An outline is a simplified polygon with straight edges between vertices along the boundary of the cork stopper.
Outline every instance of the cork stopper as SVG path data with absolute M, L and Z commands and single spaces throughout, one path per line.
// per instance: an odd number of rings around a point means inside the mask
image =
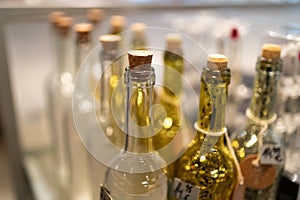
M 145 50 L 132 50 L 128 52 L 129 66 L 131 69 L 137 67 L 137 66 L 146 65 L 148 64 L 150 68 L 151 60 L 152 62 L 153 53 L 149 51 Z
M 89 9 L 87 13 L 87 18 L 92 22 L 90 23 L 96 24 L 102 20 L 104 16 L 104 11 L 100 9 Z
M 70 17 L 62 16 L 64 17 L 60 17 L 58 22 L 58 26 L 61 27 L 71 27 L 73 24 L 73 19 L 74 18 Z
M 93 24 L 89 23 L 78 23 L 80 24 L 76 24 L 74 28 L 74 30 L 78 33 L 87 33 L 91 32 L 93 28 Z
M 105 50 L 117 50 L 118 48 L 119 43 L 121 39 L 121 37 L 117 35 L 103 35 L 99 37 L 99 40 Z
M 228 60 L 226 56 L 222 54 L 210 54 L 209 53 L 208 58 L 207 64 L 210 69 L 215 69 L 222 70 L 227 68 Z
M 139 23 L 134 23 L 130 26 L 130 30 L 133 31 L 133 34 L 138 37 L 141 36 L 143 36 L 145 32 L 146 26 L 147 28 L 146 24 L 142 23 L 137 22 Z
M 166 35 L 166 45 L 167 49 L 181 49 L 182 42 L 182 38 L 181 35 L 174 33 L 170 33 Z
M 123 16 L 119 15 L 115 15 L 110 18 L 110 23 L 111 33 L 113 34 L 117 34 L 123 31 L 126 21 L 126 18 Z
M 262 57 L 264 57 L 268 59 L 275 59 L 275 60 L 280 58 L 281 48 L 281 46 L 280 45 L 272 44 L 264 44 L 262 47 Z
M 68 35 L 73 24 L 73 18 L 71 17 L 60 17 L 59 19 L 58 26 L 62 35 L 65 36 L 67 36 Z
M 56 12 L 51 12 L 48 17 L 49 22 L 52 23 L 52 24 L 57 26 L 60 18 L 66 15 L 65 14 L 64 12 L 54 11 Z

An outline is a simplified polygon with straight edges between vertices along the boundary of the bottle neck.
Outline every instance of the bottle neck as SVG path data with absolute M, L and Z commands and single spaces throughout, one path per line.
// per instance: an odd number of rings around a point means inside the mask
M 270 119 L 275 114 L 276 110 L 277 89 L 278 85 L 277 85 L 281 71 L 282 65 L 281 60 L 268 60 L 264 57 L 260 57 L 257 62 L 256 71 L 256 75 L 255 79 L 254 84 L 253 94 L 250 107 L 250 111 L 255 117 L 263 120 Z
M 153 98 L 154 92 L 153 93 L 154 77 L 154 72 L 153 68 L 147 69 L 141 73 L 135 73 L 136 68 L 130 69 L 127 68 L 125 76 L 127 88 L 127 101 L 126 124 L 126 136 L 125 151 L 128 151 L 136 153 L 147 153 L 153 151 L 152 140 L 152 118 L 150 109 L 152 105 Z
M 163 79 L 164 83 L 164 87 L 163 88 L 164 92 L 170 96 L 176 96 L 174 95 L 180 96 L 182 92 L 182 80 L 181 82 L 183 71 L 183 63 L 182 50 L 180 49 L 169 49 L 164 52 L 164 64 L 165 66 L 164 71 L 164 75 Z
M 118 81 L 121 76 L 121 72 L 122 68 L 121 66 L 120 59 L 117 59 L 118 54 L 118 50 L 107 50 L 103 49 L 100 53 L 100 59 L 101 69 L 102 75 L 100 79 L 100 85 L 99 85 L 101 93 L 100 96 L 100 112 L 104 117 L 104 119 L 106 119 L 110 106 L 111 98 L 114 88 L 118 85 Z
M 225 129 L 225 111 L 227 100 L 228 92 L 228 88 L 230 81 L 230 69 L 226 68 L 225 70 L 215 70 L 208 68 L 203 68 L 201 79 L 199 108 L 198 125 L 199 128 L 209 132 L 223 132 Z M 206 136 L 198 130 L 198 136 L 201 140 Z M 217 144 L 224 144 L 223 136 L 221 136 Z
M 58 39 L 59 38 L 57 46 L 58 46 L 58 60 L 57 71 L 59 74 L 63 74 L 68 73 L 73 74 L 72 64 L 73 66 L 74 62 L 72 62 L 73 58 L 72 56 L 74 47 L 72 41 L 71 35 L 69 34 L 65 34 L 67 35 L 59 35 Z
M 87 57 L 90 52 L 92 47 L 91 44 L 90 40 L 89 35 L 85 35 L 84 37 L 82 36 L 77 38 L 76 43 L 76 60 L 75 67 L 76 65 L 75 72 L 77 72 L 78 71 L 80 67 L 83 62 Z

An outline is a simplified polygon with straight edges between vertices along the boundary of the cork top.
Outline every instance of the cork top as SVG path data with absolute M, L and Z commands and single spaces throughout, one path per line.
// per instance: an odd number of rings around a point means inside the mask
M 71 17 L 67 17 L 63 16 L 59 18 L 58 25 L 60 27 L 71 27 L 73 24 L 73 18 Z
M 71 17 L 60 17 L 59 20 L 58 24 L 59 30 L 62 36 L 67 37 L 70 33 L 71 28 L 73 24 L 73 18 Z
M 104 11 L 100 9 L 89 9 L 87 13 L 87 18 L 93 23 L 97 23 L 103 19 L 104 15 Z
M 128 52 L 129 66 L 131 69 L 136 67 L 138 66 L 150 64 L 148 65 L 150 66 L 152 60 L 153 54 L 152 52 L 145 50 L 132 50 Z
M 80 23 L 75 25 L 74 30 L 78 33 L 86 33 L 91 32 L 93 28 L 93 24 L 89 23 Z
M 262 47 L 262 57 L 264 57 L 268 59 L 279 59 L 280 57 L 281 50 L 281 46 L 280 45 L 272 44 L 264 44 Z
M 146 27 L 147 27 L 146 24 L 138 22 L 139 23 L 134 23 L 130 26 L 130 30 L 132 30 L 134 35 L 135 35 L 139 36 L 144 34 Z
M 110 18 L 111 33 L 119 33 L 123 31 L 126 21 L 126 18 L 123 16 L 119 15 L 115 15 Z
M 118 48 L 119 43 L 121 39 L 121 37 L 117 35 L 103 35 L 99 37 L 99 40 L 105 50 L 117 50 Z
M 210 54 L 208 55 L 208 59 L 207 63 L 209 68 L 211 69 L 215 69 L 222 70 L 227 68 L 228 60 L 226 56 L 222 54 Z
M 174 33 L 170 33 L 166 35 L 166 43 L 167 49 L 181 49 L 182 39 L 181 35 Z
M 58 25 L 59 20 L 61 16 L 62 17 L 66 15 L 64 14 L 66 13 L 57 11 L 55 12 L 51 12 L 48 17 L 49 22 L 50 22 L 54 25 Z

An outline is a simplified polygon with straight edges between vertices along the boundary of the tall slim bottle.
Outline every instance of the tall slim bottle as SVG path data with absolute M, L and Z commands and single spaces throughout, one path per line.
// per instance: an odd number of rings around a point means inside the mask
M 89 166 L 88 159 L 89 154 L 83 145 L 77 132 L 73 116 L 72 108 L 73 107 L 69 106 L 65 109 L 69 109 L 68 114 L 68 123 L 64 124 L 68 133 L 68 140 L 70 149 L 71 167 L 71 180 L 70 199 L 74 200 L 85 199 L 92 199 L 91 178 L 92 178 Z M 92 48 L 91 39 L 91 32 L 93 28 L 93 25 L 89 23 L 80 23 L 75 25 L 74 29 L 76 33 L 75 48 L 75 73 L 77 73 L 82 63 L 86 59 Z M 85 105 L 80 112 L 84 112 L 83 113 L 92 111 L 92 103 L 88 103 L 88 100 L 85 100 Z M 70 100 L 70 106 L 71 104 L 71 98 Z M 88 59 L 85 63 L 89 61 Z
M 102 75 L 100 79 L 99 90 L 98 88 L 100 100 L 99 100 L 98 121 L 103 131 L 107 136 L 113 144 L 120 148 L 124 145 L 125 134 L 123 132 L 120 126 L 121 126 L 113 115 L 112 106 L 117 106 L 124 105 L 122 100 L 123 96 L 122 96 L 117 92 L 113 99 L 112 95 L 119 83 L 119 79 L 121 79 L 123 69 L 122 65 L 122 61 L 119 57 L 120 55 L 119 48 L 119 44 L 121 37 L 117 35 L 103 35 L 98 39 L 102 45 L 102 50 L 100 53 L 100 58 Z
M 50 116 L 50 126 L 52 127 L 54 138 L 54 143 L 56 170 L 55 168 L 56 174 L 57 184 L 60 189 L 61 193 L 61 199 L 68 198 L 66 195 L 69 192 L 71 176 L 70 171 L 70 157 L 68 144 L 67 137 L 68 137 L 66 128 L 64 123 L 67 123 L 67 119 L 68 111 L 66 107 L 70 106 L 73 89 L 73 68 L 74 64 L 73 51 L 74 50 L 71 35 L 71 28 L 73 23 L 73 19 L 69 17 L 60 17 L 58 24 L 58 34 L 61 41 L 57 43 L 59 46 L 58 59 L 58 63 L 57 67 L 56 72 L 52 78 L 48 83 L 48 101 Z
M 188 144 L 191 139 L 190 136 L 191 130 L 186 121 L 181 107 L 182 93 L 182 83 L 184 63 L 183 61 L 182 40 L 180 35 L 172 33 L 166 36 L 166 49 L 163 56 L 164 62 L 164 67 L 163 86 L 156 89 L 155 100 L 165 111 L 165 115 L 163 118 L 159 119 L 155 126 L 155 135 L 153 138 L 154 149 L 159 150 L 164 159 L 169 163 L 174 162 L 174 158 L 177 158 L 179 154 Z M 169 177 L 172 179 L 174 176 L 174 163 L 168 166 Z
M 98 9 L 92 8 L 94 9 L 89 9 L 87 13 L 88 23 L 91 23 L 93 26 L 93 30 L 91 34 L 91 39 L 92 47 L 94 47 L 98 44 L 98 40 L 100 33 L 99 27 L 100 27 L 101 22 L 103 19 L 105 14 L 103 10 L 102 9 Z
M 244 199 L 268 200 L 275 199 L 276 191 L 283 167 L 283 147 L 281 141 L 276 132 L 275 126 L 276 114 L 277 83 L 281 72 L 282 66 L 280 56 L 280 45 L 266 44 L 262 48 L 262 55 L 258 58 L 256 68 L 256 75 L 254 85 L 253 94 L 250 107 L 246 112 L 248 119 L 245 127 L 233 135 L 232 145 L 240 162 L 242 172 L 244 176 L 244 184 L 246 188 Z
M 167 178 L 162 168 L 165 164 L 159 154 L 153 150 L 151 137 L 152 133 L 152 123 L 151 109 L 153 97 L 153 87 L 155 79 L 154 69 L 151 66 L 152 53 L 147 51 L 136 51 L 128 52 L 129 58 L 129 66 L 126 70 L 125 75 L 127 105 L 126 116 L 126 138 L 123 151 L 115 157 L 106 173 L 105 180 L 103 185 L 100 199 L 129 200 L 166 200 L 167 196 Z
M 202 70 L 200 91 L 199 114 L 198 121 L 194 124 L 197 128 L 197 132 L 195 137 L 186 151 L 176 163 L 176 169 L 172 192 L 173 199 L 183 200 L 186 199 L 201 200 L 206 199 L 215 200 L 219 199 L 228 200 L 232 198 L 237 181 L 237 173 L 233 158 L 224 142 L 224 135 L 226 130 L 225 125 L 225 110 L 228 93 L 228 86 L 230 82 L 230 70 L 227 66 L 227 60 L 226 56 L 219 54 L 211 54 L 208 58 L 207 66 Z

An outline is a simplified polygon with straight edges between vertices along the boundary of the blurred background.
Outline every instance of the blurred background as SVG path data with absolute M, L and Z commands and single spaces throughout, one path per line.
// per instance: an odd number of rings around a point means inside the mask
M 51 142 L 51 130 L 47 117 L 47 95 L 45 83 L 55 64 L 55 48 L 53 48 L 53 37 L 49 20 L 49 13 L 56 11 L 61 11 L 74 18 L 74 23 L 87 22 L 87 11 L 92 8 L 101 9 L 105 13 L 99 26 L 95 27 L 94 34 L 99 35 L 110 33 L 110 17 L 114 15 L 123 15 L 126 19 L 125 31 L 135 22 L 142 22 L 151 27 L 169 28 L 186 34 L 202 45 L 206 52 L 211 53 L 222 51 L 229 55 L 241 77 L 243 85 L 240 96 L 242 102 L 248 102 L 251 95 L 252 80 L 255 69 L 255 61 L 263 43 L 272 42 L 283 45 L 282 56 L 289 57 L 291 51 L 297 48 L 297 44 L 300 40 L 300 2 L 296 0 L 160 0 L 91 0 L 83 1 L 61 0 L 1 0 L 0 5 L 0 127 L 0 199 L 11 200 L 42 199 L 54 199 L 55 190 L 51 185 L 48 171 L 48 167 L 56 164 L 44 158 Z M 163 48 L 164 36 L 154 35 L 148 35 L 149 40 L 162 42 Z M 183 54 L 190 54 L 192 58 L 197 59 L 197 52 L 186 50 Z M 234 132 L 236 124 L 229 124 Z M 241 110 L 246 109 L 242 105 Z M 103 179 L 103 173 L 99 177 Z M 287 76 L 291 74 L 287 72 Z

